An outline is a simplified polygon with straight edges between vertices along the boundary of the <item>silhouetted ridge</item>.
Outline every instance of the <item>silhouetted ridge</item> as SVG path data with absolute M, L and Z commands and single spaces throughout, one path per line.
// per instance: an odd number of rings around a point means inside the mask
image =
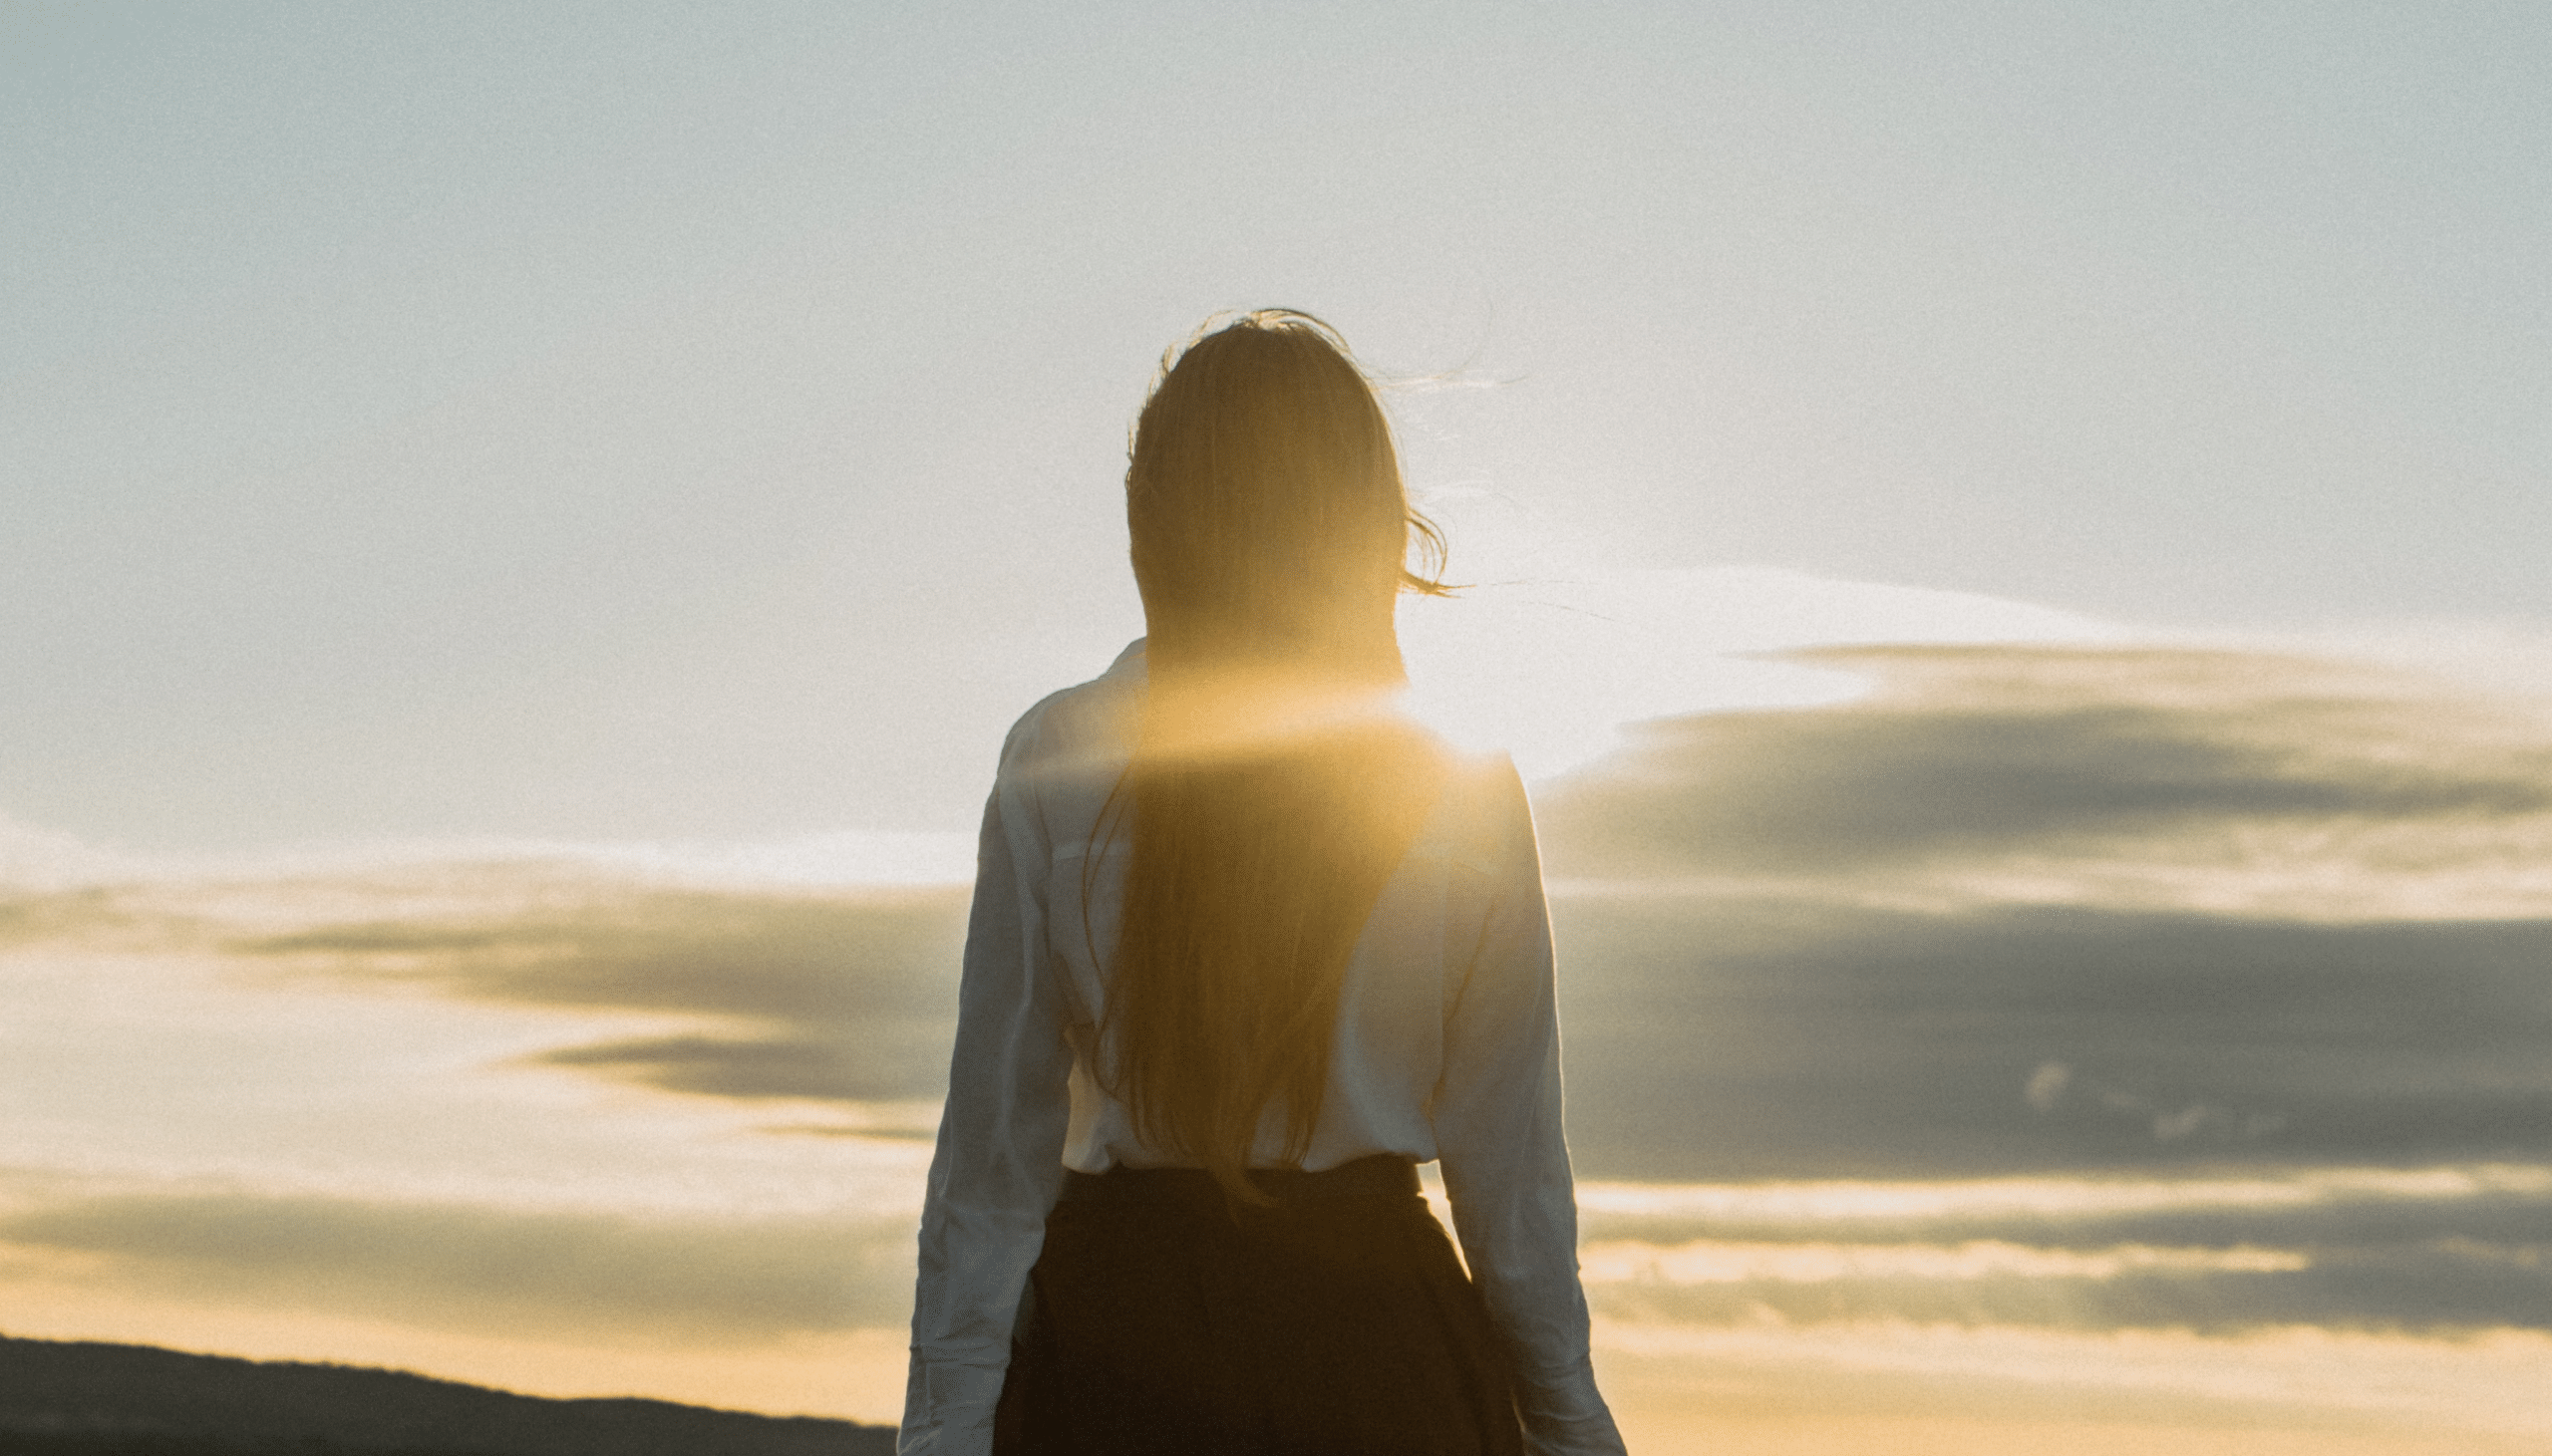
M 558 1400 L 525 1396 L 393 1370 L 196 1355 L 138 1345 L 0 1338 L 0 1456 L 319 1456 L 319 1452 L 366 1456 L 885 1456 L 893 1450 L 893 1430 L 834 1419 L 767 1416 L 636 1398 Z

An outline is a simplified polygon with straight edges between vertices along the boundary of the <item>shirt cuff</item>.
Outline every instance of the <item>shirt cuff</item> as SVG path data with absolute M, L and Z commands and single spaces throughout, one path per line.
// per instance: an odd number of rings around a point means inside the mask
M 1524 1380 L 1519 1403 L 1529 1456 L 1623 1456 L 1625 1446 L 1613 1418 L 1596 1385 L 1590 1363 L 1582 1361 L 1564 1370 Z
M 947 1361 L 920 1363 L 920 1409 L 910 1412 L 898 1438 L 897 1456 L 989 1456 L 992 1447 L 995 1413 L 1007 1369 Z

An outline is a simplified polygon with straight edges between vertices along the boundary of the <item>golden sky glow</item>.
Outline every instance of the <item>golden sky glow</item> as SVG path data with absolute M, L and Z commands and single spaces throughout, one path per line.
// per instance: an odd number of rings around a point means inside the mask
M 1883 1430 L 1990 1452 L 2058 1438 L 2124 1453 L 2232 1438 L 2409 1454 L 2449 1429 L 2484 1451 L 2552 1433 L 2552 1338 L 2536 1316 L 2552 1156 L 2498 1122 L 2490 1097 L 2543 1095 L 2535 982 L 2537 869 L 2552 762 L 2531 708 L 2391 668 L 2169 644 L 2043 640 L 2070 621 L 1949 597 L 1932 645 L 1816 650 L 1801 669 L 1851 687 L 1634 724 L 1538 790 L 1561 935 L 1586 1272 L 1605 1369 L 1642 1448 L 1821 1452 Z M 38 834 L 15 838 L 0 968 L 0 1278 L 10 1333 L 151 1339 L 241 1353 L 381 1361 L 557 1394 L 624 1391 L 884 1419 L 897 1407 L 911 1253 L 965 893 L 961 840 L 873 833 L 740 843 L 428 843 L 257 857 L 133 857 Z M 1695 641 L 1694 670 L 1780 633 L 1850 639 L 1869 589 L 1800 613 L 1812 583 L 1740 574 L 1626 587 L 1670 631 L 1662 601 L 1763 590 L 1769 628 Z M 2186 1030 L 2176 1005 L 2210 985 L 2244 989 Z M 1690 795 L 1689 833 L 1659 838 L 1652 815 Z M 1907 1013 L 1885 1009 L 1899 981 L 1926 988 Z

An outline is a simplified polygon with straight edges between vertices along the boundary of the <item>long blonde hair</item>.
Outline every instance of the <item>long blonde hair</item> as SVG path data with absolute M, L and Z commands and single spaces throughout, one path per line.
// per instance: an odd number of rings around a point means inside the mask
M 1102 1073 L 1148 1144 L 1209 1170 L 1233 1197 L 1258 1202 L 1244 1175 L 1264 1124 L 1282 1107 L 1281 1162 L 1300 1164 L 1318 1123 L 1343 977 L 1364 923 L 1432 804 L 1444 771 L 1441 750 L 1385 705 L 1406 680 L 1393 620 L 1399 590 L 1441 591 L 1442 536 L 1407 499 L 1387 419 L 1336 331 L 1304 313 L 1272 309 L 1242 316 L 1170 354 L 1136 424 L 1125 484 L 1131 557 L 1147 620 L 1147 688 L 1138 744 L 1098 833 L 1130 832 L 1118 936 L 1112 961 Z M 1407 569 L 1413 541 L 1429 573 Z

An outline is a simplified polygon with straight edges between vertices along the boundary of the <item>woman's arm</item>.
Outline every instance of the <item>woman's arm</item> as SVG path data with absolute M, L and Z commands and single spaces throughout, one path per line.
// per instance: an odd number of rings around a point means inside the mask
M 1592 1456 L 1623 1451 L 1621 1439 L 1595 1383 L 1589 1355 L 1588 1313 L 1578 1275 L 1573 1182 L 1563 1135 L 1558 1031 L 1552 945 L 1537 847 L 1521 782 L 1509 763 L 1498 770 L 1497 848 L 1482 857 L 1486 879 L 1478 945 L 1446 1020 L 1445 1073 L 1436 1095 L 1435 1120 L 1445 1183 L 1466 1261 L 1515 1366 L 1529 1450 L 1537 1456 Z
M 1049 850 L 1023 761 L 1033 737 L 1032 715 L 1013 729 L 983 822 L 978 871 L 964 956 L 951 1075 L 923 1212 L 910 1369 L 899 1453 L 935 1456 L 985 1456 L 991 1448 L 993 1414 L 1006 1373 L 1013 1325 L 1061 1179 L 1072 1061 L 1057 981 L 1048 964 L 1042 888 Z

